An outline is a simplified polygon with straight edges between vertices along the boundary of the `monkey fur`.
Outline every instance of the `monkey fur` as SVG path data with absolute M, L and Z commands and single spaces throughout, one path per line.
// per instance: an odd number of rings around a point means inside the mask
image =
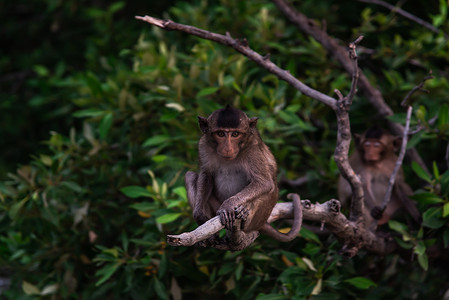
M 234 238 L 241 239 L 249 238 L 253 240 L 262 232 L 280 241 L 289 241 L 295 238 L 300 230 L 302 219 L 301 204 L 298 196 L 294 201 L 294 221 L 291 230 L 286 234 L 281 233 L 268 224 L 267 220 L 278 199 L 278 188 L 276 180 L 277 164 L 270 150 L 262 140 L 256 127 L 258 118 L 248 118 L 245 113 L 228 105 L 227 107 L 213 112 L 208 118 L 198 117 L 200 127 L 202 134 L 198 145 L 199 153 L 199 173 L 188 171 L 185 176 L 185 183 L 190 206 L 192 207 L 194 220 L 200 225 L 217 215 L 227 230 L 234 233 Z

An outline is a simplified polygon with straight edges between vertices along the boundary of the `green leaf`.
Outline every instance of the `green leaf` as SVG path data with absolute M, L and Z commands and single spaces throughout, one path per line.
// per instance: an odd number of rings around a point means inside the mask
M 140 186 L 127 186 L 129 187 L 124 187 L 119 190 L 128 197 L 133 198 L 143 197 L 147 197 L 151 198 L 152 196 L 152 194 L 146 189 Z
M 433 174 L 435 179 L 438 180 L 439 180 L 440 176 L 440 174 L 437 166 L 436 161 L 433 161 Z
M 253 254 L 251 258 L 255 260 L 270 260 L 272 259 L 268 256 L 262 253 L 257 252 Z
M 425 244 L 421 241 L 419 241 L 414 250 L 414 253 L 418 254 L 416 255 L 421 255 L 425 254 L 426 248 Z
M 411 198 L 417 201 L 422 204 L 428 205 L 432 204 L 441 203 L 445 201 L 433 193 L 427 192 L 421 192 L 423 193 L 418 193 L 414 195 L 411 196 Z
M 62 183 L 61 181 L 61 186 L 64 186 L 72 190 L 73 191 L 80 193 L 85 193 L 86 191 L 86 189 L 82 188 L 79 184 L 73 181 L 63 181 Z
M 87 109 L 78 111 L 72 114 L 73 116 L 78 118 L 89 117 L 97 117 L 102 115 L 105 114 L 105 111 L 100 109 L 92 108 L 91 109 Z
M 108 264 L 104 267 L 98 270 L 95 275 L 100 277 L 100 279 L 96 282 L 95 286 L 99 286 L 107 280 L 116 272 L 118 268 L 121 264 L 119 261 L 118 263 L 110 264 Z
M 434 229 L 437 229 L 443 226 L 446 222 L 445 220 L 441 218 L 443 214 L 442 207 L 432 207 L 428 209 L 428 210 L 424 212 L 423 217 L 423 226 Z
M 100 138 L 104 140 L 106 137 L 112 125 L 113 121 L 113 115 L 112 113 L 108 113 L 104 115 L 99 126 Z
M 169 299 L 169 298 L 166 292 L 167 290 L 167 289 L 161 281 L 156 277 L 154 277 L 154 289 L 160 300 L 161 299 Z
M 199 91 L 197 95 L 198 98 L 204 97 L 215 93 L 218 89 L 217 87 L 208 87 L 210 88 L 205 88 Z
M 345 282 L 347 282 L 356 287 L 360 289 L 368 289 L 368 288 L 377 286 L 374 282 L 367 278 L 363 277 L 356 277 L 349 279 L 345 280 Z
M 402 234 L 407 234 L 408 227 L 406 225 L 394 220 L 390 220 L 389 219 L 388 224 L 390 228 L 391 229 L 398 232 Z
M 444 197 L 448 195 L 449 195 L 449 170 L 446 171 L 446 172 L 442 174 L 440 178 L 441 194 Z
M 26 197 L 24 199 L 12 205 L 9 211 L 9 215 L 12 220 L 15 220 L 17 215 L 20 211 L 24 205 L 28 200 L 30 198 Z
M 142 145 L 142 147 L 145 147 L 159 145 L 163 143 L 168 142 L 170 139 L 170 137 L 166 135 L 157 135 L 145 140 L 145 141 Z
M 449 202 L 447 203 L 445 203 L 443 207 L 443 217 L 447 217 L 449 214 Z
M 161 216 L 157 218 L 156 217 L 156 222 L 160 224 L 170 223 L 171 222 L 175 220 L 180 216 L 181 216 L 181 213 L 170 213 Z
M 447 248 L 449 245 L 449 228 L 447 228 L 444 233 L 443 236 L 444 247 Z
M 412 162 L 412 168 L 415 173 L 422 179 L 428 182 L 429 183 L 431 183 L 431 179 L 429 174 L 418 164 L 416 162 Z
M 150 212 L 157 209 L 158 207 L 158 205 L 153 202 L 143 202 L 139 203 L 135 203 L 131 205 L 130 206 L 130 207 L 139 211 L 148 212 Z
M 438 117 L 438 126 L 440 130 L 443 129 L 448 128 L 449 124 L 449 106 L 446 104 L 445 104 L 440 107 Z
M 187 200 L 187 195 L 186 190 L 184 186 L 180 186 L 173 189 L 173 191 L 174 193 L 184 200 Z
M 125 6 L 125 2 L 121 1 L 120 2 L 116 2 L 110 5 L 108 9 L 109 12 L 114 13 L 120 10 Z
M 257 294 L 256 300 L 283 300 L 292 299 L 288 297 L 283 295 L 275 294 L 259 294 L 258 296 Z
M 43 77 L 48 76 L 50 72 L 49 71 L 45 66 L 41 65 L 36 65 L 34 66 L 33 67 L 34 71 L 39 75 L 37 76 Z
M 426 254 L 424 253 L 421 255 L 419 255 L 417 256 L 419 265 L 421 266 L 424 271 L 427 271 L 428 269 L 428 258 Z

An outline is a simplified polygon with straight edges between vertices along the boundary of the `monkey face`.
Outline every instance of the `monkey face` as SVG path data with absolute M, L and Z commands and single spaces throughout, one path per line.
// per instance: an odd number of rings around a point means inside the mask
M 362 145 L 364 154 L 363 156 L 365 161 L 369 163 L 374 163 L 380 161 L 385 147 L 384 146 L 378 139 L 369 138 L 364 141 Z
M 220 129 L 213 132 L 212 135 L 217 144 L 216 151 L 218 155 L 226 160 L 234 160 L 238 156 L 242 142 L 244 137 L 244 133 L 234 129 L 229 129 L 223 128 L 225 129 Z

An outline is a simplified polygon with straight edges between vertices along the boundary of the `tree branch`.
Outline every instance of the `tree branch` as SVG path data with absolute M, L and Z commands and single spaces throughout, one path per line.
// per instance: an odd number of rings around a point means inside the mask
M 201 38 L 211 40 L 233 48 L 277 76 L 291 85 L 305 95 L 321 102 L 333 108 L 335 107 L 335 99 L 324 94 L 316 90 L 311 88 L 300 81 L 290 74 L 288 70 L 283 70 L 273 63 L 265 56 L 263 56 L 252 50 L 248 45 L 247 39 L 233 39 L 228 32 L 224 35 L 214 33 L 191 26 L 176 23 L 170 20 L 163 20 L 147 16 L 142 17 L 136 16 L 135 18 L 157 26 L 166 30 L 176 30 L 200 37 Z
M 404 10 L 397 6 L 394 6 L 384 1 L 380 0 L 357 0 L 360 2 L 379 5 L 391 10 L 391 12 L 396 13 L 422 26 L 433 32 L 439 34 L 441 31 L 447 40 L 449 36 L 449 35 L 441 30 L 435 27 L 431 24 L 423 20 Z
M 350 220 L 352 221 L 363 222 L 364 200 L 364 196 L 363 187 L 360 178 L 355 173 L 349 163 L 348 156 L 350 146 L 351 138 L 349 114 L 349 109 L 351 105 L 357 89 L 357 85 L 359 77 L 359 70 L 357 62 L 356 45 L 363 39 L 362 35 L 349 45 L 349 56 L 352 61 L 352 80 L 351 89 L 347 97 L 344 97 L 340 91 L 336 90 L 335 91 L 339 98 L 335 111 L 337 118 L 337 126 L 338 130 L 337 135 L 337 145 L 334 154 L 334 159 L 342 175 L 350 184 L 353 192 L 352 197 L 350 215 Z
M 382 203 L 381 209 L 384 211 L 390 200 L 393 188 L 397 174 L 402 164 L 405 155 L 407 143 L 407 139 L 410 126 L 410 121 L 413 108 L 410 103 L 410 99 L 413 94 L 417 91 L 422 89 L 424 85 L 425 81 L 434 78 L 430 75 L 427 76 L 416 86 L 407 94 L 401 103 L 402 106 L 407 106 L 407 110 L 406 121 L 404 130 L 402 138 L 401 149 L 393 171 L 390 177 L 388 187 Z
M 303 211 L 303 217 L 308 220 L 318 222 L 325 225 L 326 229 L 337 236 L 339 240 L 343 241 L 346 244 L 341 253 L 348 257 L 354 256 L 360 247 L 364 246 L 369 251 L 381 254 L 385 254 L 389 253 L 395 249 L 395 244 L 389 240 L 378 236 L 374 233 L 361 227 L 357 223 L 349 221 L 340 211 L 341 206 L 338 200 L 333 199 L 326 202 L 313 204 L 308 200 L 301 200 Z M 225 227 L 220 222 L 218 215 L 200 226 L 193 231 L 183 233 L 179 235 L 167 235 L 167 243 L 173 246 L 191 246 L 197 243 L 201 245 L 201 242 L 211 237 Z M 271 223 L 281 219 L 291 219 L 293 216 L 293 206 L 291 202 L 286 202 L 282 203 L 277 203 L 272 211 L 267 223 Z

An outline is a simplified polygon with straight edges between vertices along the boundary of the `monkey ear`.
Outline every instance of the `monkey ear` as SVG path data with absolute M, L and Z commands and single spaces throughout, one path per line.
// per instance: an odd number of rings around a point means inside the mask
M 251 117 L 253 118 L 249 118 L 249 123 L 251 135 L 252 133 L 253 135 L 256 131 L 257 130 L 256 127 L 258 119 L 258 117 Z
M 259 117 L 251 117 L 253 118 L 249 118 L 249 122 L 250 128 L 255 128 L 257 124 L 258 118 Z
M 209 126 L 207 118 L 199 116 L 198 117 L 198 121 L 200 128 L 204 135 L 205 134 L 208 132 L 209 128 Z

